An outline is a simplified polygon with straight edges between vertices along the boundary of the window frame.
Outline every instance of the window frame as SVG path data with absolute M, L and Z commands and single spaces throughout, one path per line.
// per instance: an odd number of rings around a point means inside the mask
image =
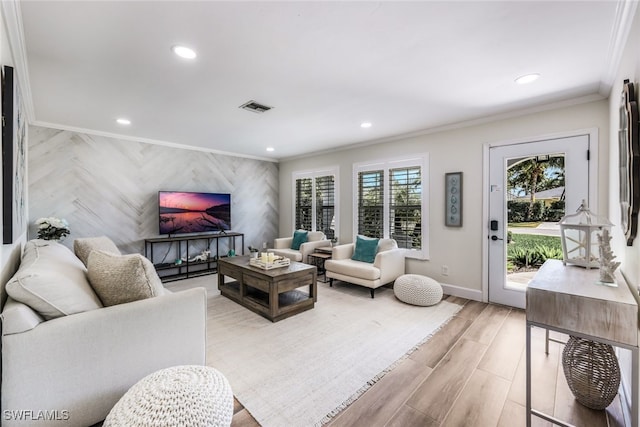
M 296 226 L 296 207 L 297 203 L 296 184 L 298 179 L 312 179 L 312 204 L 311 209 L 312 215 L 311 222 L 312 226 L 310 231 L 323 231 L 316 229 L 317 225 L 316 187 L 316 178 L 328 176 L 334 176 L 334 182 L 334 237 L 336 241 L 339 237 L 339 219 L 340 215 L 339 204 L 339 168 L 336 166 L 326 168 L 311 170 L 296 171 L 292 172 L 292 220 L 294 230 Z
M 358 184 L 359 180 L 358 173 L 363 172 L 383 170 L 384 203 L 383 216 L 383 234 L 384 238 L 390 238 L 391 234 L 390 217 L 390 209 L 391 209 L 389 173 L 391 169 L 419 167 L 421 180 L 421 237 L 422 247 L 419 249 L 404 249 L 406 258 L 412 258 L 425 260 L 429 258 L 429 156 L 427 152 L 409 157 L 404 157 L 355 163 L 353 165 L 353 241 L 355 241 L 358 231 L 359 212 L 358 211 L 358 201 L 360 197 Z

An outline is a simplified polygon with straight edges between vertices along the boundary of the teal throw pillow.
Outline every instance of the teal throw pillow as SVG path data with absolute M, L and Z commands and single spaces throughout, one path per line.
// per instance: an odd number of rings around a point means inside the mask
M 301 244 L 306 242 L 308 237 L 308 232 L 306 231 L 302 231 L 296 230 L 294 233 L 292 242 L 291 249 L 295 250 L 299 250 L 301 245 Z
M 363 236 L 357 236 L 354 253 L 351 259 L 354 260 L 361 261 L 369 263 L 373 263 L 377 252 L 377 248 L 379 239 L 368 238 Z

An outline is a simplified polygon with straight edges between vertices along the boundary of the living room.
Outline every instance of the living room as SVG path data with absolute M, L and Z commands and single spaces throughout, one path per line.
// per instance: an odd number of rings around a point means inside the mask
M 424 253 L 406 260 L 405 272 L 432 277 L 440 281 L 446 294 L 477 301 L 488 301 L 486 253 L 488 215 L 485 188 L 487 168 L 487 145 L 534 140 L 548 136 L 560 137 L 594 129 L 598 140 L 597 165 L 597 203 L 591 207 L 617 224 L 621 215 L 619 202 L 618 139 L 620 96 L 625 78 L 636 83 L 640 77 L 640 54 L 636 45 L 640 37 L 640 15 L 634 2 L 619 2 L 624 25 L 609 63 L 610 85 L 595 89 L 588 94 L 545 104 L 520 104 L 510 110 L 459 123 L 369 140 L 364 136 L 350 145 L 279 158 L 238 153 L 223 149 L 186 148 L 170 136 L 128 137 L 126 131 L 96 131 L 87 126 L 72 123 L 63 125 L 38 117 L 38 108 L 27 113 L 26 182 L 25 216 L 14 242 L 2 246 L 2 279 L 5 283 L 13 273 L 25 242 L 35 237 L 35 219 L 54 215 L 69 221 L 73 233 L 64 245 L 70 245 L 73 238 L 108 235 L 123 253 L 143 253 L 144 239 L 158 236 L 157 195 L 158 190 L 211 191 L 232 193 L 232 228 L 245 234 L 245 246 L 271 245 L 275 238 L 290 235 L 295 227 L 295 174 L 327 170 L 336 171 L 337 216 L 335 220 L 336 240 L 341 243 L 353 242 L 355 236 L 354 203 L 356 196 L 354 166 L 366 162 L 427 156 L 428 208 L 423 214 Z M 26 73 L 16 37 L 23 28 L 14 21 L 18 10 L 8 2 L 3 2 L 3 21 L 0 56 L 4 65 L 15 66 L 18 79 Z M 456 171 L 464 173 L 464 221 L 461 227 L 447 227 L 441 201 L 445 199 L 445 174 Z M 620 268 L 632 288 L 640 284 L 640 251 L 638 242 L 628 247 L 620 227 L 613 227 L 612 247 L 622 264 Z M 22 91 L 25 97 L 45 96 L 32 89 Z M 630 361 L 621 360 L 623 371 L 629 372 Z

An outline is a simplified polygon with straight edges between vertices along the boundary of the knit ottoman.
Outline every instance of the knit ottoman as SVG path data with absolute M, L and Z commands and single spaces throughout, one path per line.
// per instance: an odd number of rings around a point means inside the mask
M 441 301 L 443 294 L 442 286 L 435 280 L 425 276 L 414 274 L 405 274 L 396 279 L 394 285 L 394 293 L 397 298 L 402 301 L 409 304 L 421 306 L 429 306 L 434 305 Z
M 231 425 L 233 414 L 233 394 L 227 379 L 213 367 L 191 365 L 173 367 L 160 370 L 147 376 L 131 387 L 112 409 L 104 421 L 103 427 L 168 426 L 223 426 L 227 427 Z

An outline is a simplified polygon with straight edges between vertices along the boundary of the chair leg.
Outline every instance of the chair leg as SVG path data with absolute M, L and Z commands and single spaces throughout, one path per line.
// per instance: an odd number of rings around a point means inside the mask
M 373 288 L 370 289 L 371 296 L 372 300 L 374 297 L 374 293 L 375 289 Z
M 329 278 L 329 283 L 331 288 L 333 284 L 333 278 Z

